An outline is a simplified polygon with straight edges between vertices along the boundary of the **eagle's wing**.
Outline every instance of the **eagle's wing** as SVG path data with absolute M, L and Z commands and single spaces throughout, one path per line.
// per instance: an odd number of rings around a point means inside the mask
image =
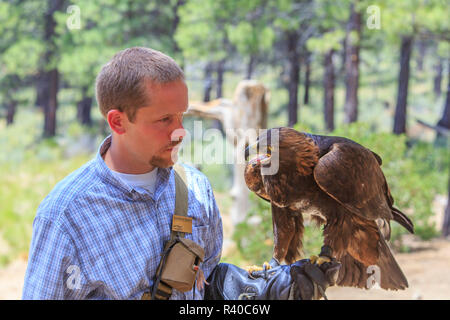
M 403 213 L 393 206 L 394 201 L 384 175 L 380 167 L 382 161 L 380 156 L 368 149 L 354 142 L 341 140 L 327 148 L 328 152 L 324 154 L 320 159 L 314 170 L 314 177 L 316 182 L 322 190 L 345 207 L 349 211 L 364 218 L 377 221 L 386 239 L 390 239 L 390 231 L 389 220 L 393 219 L 408 230 L 410 233 L 414 233 L 414 226 L 410 219 Z
M 373 220 L 380 218 L 391 220 L 393 218 L 390 206 L 386 200 L 386 188 L 385 179 L 378 162 L 376 158 L 370 150 L 355 143 L 348 143 L 343 142 L 333 144 L 327 153 L 320 158 L 314 170 L 314 176 L 315 180 L 321 189 L 351 212 L 363 218 Z
M 273 257 L 280 263 L 284 261 L 289 264 L 290 264 L 301 258 L 302 240 L 304 230 L 303 221 L 303 216 L 297 213 L 288 207 L 278 207 L 272 203 L 272 216 L 274 240 L 274 248 Z
M 325 242 L 333 248 L 342 264 L 338 281 L 338 285 L 365 287 L 369 276 L 368 271 L 370 266 L 377 266 L 381 275 L 380 286 L 385 289 L 403 289 L 408 286 L 406 278 L 396 262 L 385 240 L 390 232 L 389 220 L 393 219 L 392 202 L 385 178 L 380 167 L 380 161 L 370 150 L 355 143 L 340 142 L 332 145 L 327 153 L 322 156 L 314 170 L 314 178 L 321 189 L 341 205 L 334 208 L 334 219 L 327 220 L 327 225 L 324 230 Z

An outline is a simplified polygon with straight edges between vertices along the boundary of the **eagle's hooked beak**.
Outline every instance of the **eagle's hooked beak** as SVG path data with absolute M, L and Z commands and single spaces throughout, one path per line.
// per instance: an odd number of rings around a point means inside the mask
M 247 161 L 254 166 L 258 163 L 264 164 L 270 160 L 272 147 L 268 146 L 267 145 L 267 150 L 264 150 L 265 152 L 261 154 L 257 151 L 261 151 L 263 150 L 259 150 L 259 147 L 258 142 L 255 143 L 246 147 L 245 152 L 245 160 Z M 252 155 L 252 157 L 249 161 L 250 155 Z

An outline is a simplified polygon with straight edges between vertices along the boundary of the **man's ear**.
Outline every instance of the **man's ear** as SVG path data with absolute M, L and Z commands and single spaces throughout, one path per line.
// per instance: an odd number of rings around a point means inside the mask
M 126 132 L 125 127 L 126 118 L 126 114 L 116 109 L 111 109 L 107 114 L 107 121 L 112 131 L 120 135 L 125 133 Z

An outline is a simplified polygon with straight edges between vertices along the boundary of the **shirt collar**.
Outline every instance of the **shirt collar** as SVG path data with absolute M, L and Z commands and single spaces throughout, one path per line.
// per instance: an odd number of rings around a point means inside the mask
M 103 156 L 109 148 L 113 137 L 110 135 L 104 139 L 99 148 L 96 156 L 94 160 L 96 172 L 103 181 L 116 187 L 133 199 L 138 198 L 146 199 L 150 198 L 157 202 L 169 184 L 173 175 L 172 171 L 172 167 L 166 168 L 158 168 L 155 191 L 154 194 L 150 194 L 150 193 L 141 188 L 135 189 L 116 177 L 115 176 L 112 171 L 106 164 L 103 158 Z

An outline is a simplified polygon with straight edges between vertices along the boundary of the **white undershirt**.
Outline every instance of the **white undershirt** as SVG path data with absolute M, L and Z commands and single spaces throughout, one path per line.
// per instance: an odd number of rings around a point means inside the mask
M 134 188 L 143 188 L 153 194 L 155 190 L 155 187 L 157 175 L 157 168 L 154 168 L 153 170 L 147 173 L 141 174 L 129 174 L 121 173 L 114 171 L 112 171 L 115 176 L 130 186 Z

